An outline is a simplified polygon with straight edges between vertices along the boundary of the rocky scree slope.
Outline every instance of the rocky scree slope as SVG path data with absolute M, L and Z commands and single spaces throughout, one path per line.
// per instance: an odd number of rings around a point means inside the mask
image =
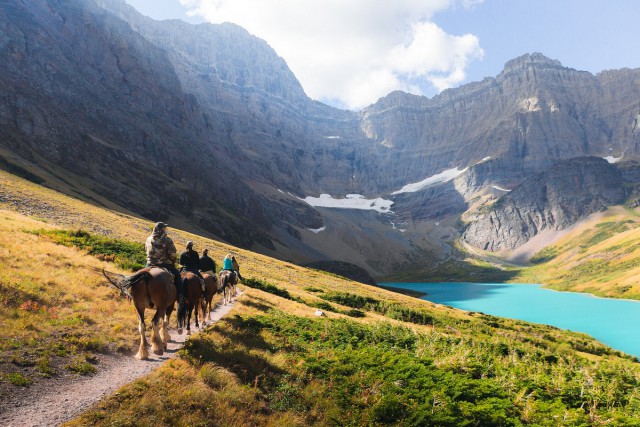
M 494 204 L 472 218 L 463 235 L 465 241 L 485 250 L 495 251 L 516 249 L 543 230 L 561 230 L 571 225 L 581 218 L 610 206 L 622 203 L 625 199 L 622 175 L 618 169 L 603 159 L 594 157 L 572 159 L 561 162 L 545 172 L 527 179 L 514 190 L 498 199 Z

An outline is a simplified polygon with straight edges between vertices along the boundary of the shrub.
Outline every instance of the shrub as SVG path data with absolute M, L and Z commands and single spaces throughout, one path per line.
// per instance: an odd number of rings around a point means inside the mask
M 325 301 L 315 301 L 308 304 L 309 306 L 323 310 L 331 312 L 340 312 L 337 309 L 327 302 Z
M 104 236 L 93 235 L 86 231 L 82 230 L 48 230 L 40 229 L 32 233 L 48 237 L 53 241 L 58 244 L 71 247 L 77 247 L 87 251 L 88 253 L 106 261 L 114 262 L 118 267 L 134 271 L 144 267 L 146 263 L 146 255 L 143 243 L 133 242 L 111 238 Z
M 251 278 L 243 279 L 243 284 L 252 288 L 253 288 L 276 295 L 289 300 L 293 300 L 294 299 L 288 291 L 280 288 L 263 280 Z
M 418 310 L 408 308 L 396 303 L 390 303 L 378 300 L 374 298 L 347 293 L 332 292 L 319 296 L 323 299 L 353 308 L 353 310 L 344 313 L 353 317 L 364 317 L 364 313 L 360 310 L 370 310 L 394 319 L 417 324 L 425 325 L 429 325 L 433 324 L 434 319 L 432 315 L 425 310 Z
M 379 304 L 381 302 L 379 300 L 369 297 L 347 293 L 334 292 L 330 292 L 325 295 L 322 295 L 321 298 L 330 301 L 343 305 L 356 309 L 371 309 Z
M 365 312 L 362 311 L 357 309 L 351 309 L 343 313 L 351 317 L 358 318 L 362 318 L 366 316 Z

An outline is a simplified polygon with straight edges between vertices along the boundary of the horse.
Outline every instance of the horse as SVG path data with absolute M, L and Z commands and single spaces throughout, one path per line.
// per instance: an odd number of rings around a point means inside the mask
M 149 355 L 147 348 L 147 342 L 145 334 L 146 330 L 144 314 L 146 308 L 157 310 L 152 319 L 151 343 L 153 352 L 157 355 L 162 355 L 170 338 L 168 331 L 169 317 L 174 308 L 177 294 L 172 275 L 164 269 L 153 267 L 147 267 L 137 271 L 133 275 L 116 280 L 112 279 L 103 269 L 103 274 L 111 284 L 131 298 L 138 315 L 139 323 L 140 343 L 138 352 L 135 357 L 140 360 L 148 359 Z
M 217 277 L 206 273 L 202 273 L 205 283 L 205 293 L 202 302 L 202 307 L 203 319 L 207 319 L 211 320 L 211 311 L 213 296 L 218 292 L 219 288 L 219 282 Z
M 198 317 L 198 306 L 201 305 L 203 297 L 203 292 L 200 278 L 192 272 L 188 271 L 183 271 L 181 275 L 185 292 L 185 311 L 179 310 L 178 315 L 178 326 L 181 327 L 186 324 L 187 335 L 191 334 L 190 324 L 191 322 L 191 316 L 195 308 L 195 327 L 200 328 Z
M 219 286 L 223 293 L 223 301 L 224 305 L 231 303 L 232 297 L 235 293 L 234 290 L 237 283 L 237 277 L 235 272 L 227 270 L 221 270 L 220 275 Z

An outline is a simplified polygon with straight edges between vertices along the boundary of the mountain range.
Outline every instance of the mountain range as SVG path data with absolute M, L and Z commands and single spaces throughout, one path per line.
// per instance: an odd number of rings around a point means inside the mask
M 301 264 L 334 261 L 339 271 L 363 270 L 376 277 L 460 256 L 460 242 L 483 251 L 506 253 L 518 249 L 545 230 L 561 230 L 592 213 L 612 205 L 637 203 L 640 174 L 640 69 L 609 70 L 597 74 L 571 69 L 536 52 L 508 61 L 500 75 L 448 90 L 430 98 L 395 91 L 358 112 L 337 109 L 310 99 L 285 62 L 268 44 L 234 24 L 188 24 L 179 20 L 158 21 L 142 16 L 122 0 L 32 0 L 1 3 L 0 19 L 0 167 L 79 198 L 205 234 L 230 243 Z

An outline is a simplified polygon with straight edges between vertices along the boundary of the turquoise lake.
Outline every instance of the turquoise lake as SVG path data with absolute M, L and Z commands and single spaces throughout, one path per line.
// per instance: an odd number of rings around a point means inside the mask
M 564 329 L 586 333 L 613 348 L 635 356 L 640 357 L 640 302 L 630 300 L 598 298 L 584 293 L 560 292 L 541 288 L 542 285 L 458 283 L 382 283 L 380 285 L 413 290 L 428 293 L 422 299 L 465 310 L 479 312 L 492 315 L 551 325 Z

